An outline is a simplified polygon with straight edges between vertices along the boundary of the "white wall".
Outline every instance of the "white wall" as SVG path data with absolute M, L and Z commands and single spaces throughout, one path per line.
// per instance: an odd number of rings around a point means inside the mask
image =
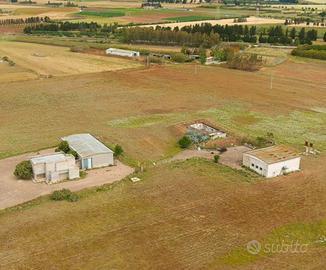
M 268 172 L 266 176 L 267 177 L 273 177 L 284 174 L 285 173 L 289 173 L 291 172 L 300 170 L 300 164 L 301 158 L 299 157 L 293 159 L 271 164 L 268 167 Z M 287 168 L 288 169 L 284 171 L 283 168 Z
M 253 170 L 259 174 L 264 176 L 268 178 L 273 177 L 274 177 L 287 173 L 300 170 L 300 164 L 301 158 L 299 157 L 292 159 L 275 163 L 271 164 L 268 164 L 261 160 L 249 154 L 244 153 L 243 156 L 243 165 Z M 287 170 L 285 171 L 283 170 L 286 166 Z
M 247 167 L 261 175 L 266 176 L 267 174 L 268 165 L 266 163 L 259 159 L 248 154 L 243 153 L 243 165 Z

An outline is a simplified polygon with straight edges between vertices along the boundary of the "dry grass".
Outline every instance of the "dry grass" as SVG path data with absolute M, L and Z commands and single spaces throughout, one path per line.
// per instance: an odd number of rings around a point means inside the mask
M 14 61 L 17 65 L 38 75 L 50 76 L 49 75 L 55 76 L 76 74 L 101 72 L 105 71 L 139 67 L 141 65 L 137 62 L 126 59 L 78 53 L 71 52 L 69 48 L 58 47 L 52 46 L 27 43 L 8 42 L 0 42 L 0 55 L 7 56 Z M 19 76 L 17 74 L 18 80 L 20 80 Z
M 324 130 L 326 118 L 323 109 L 326 103 L 324 68 L 326 64 L 313 62 L 303 63 L 288 62 L 273 68 L 256 73 L 245 72 L 216 67 L 181 65 L 154 67 L 150 69 L 122 71 L 72 76 L 24 82 L 4 83 L 0 85 L 0 117 L 2 124 L 0 132 L 0 151 L 2 157 L 47 147 L 57 144 L 59 138 L 65 135 L 78 132 L 89 132 L 99 136 L 106 142 L 115 142 L 122 145 L 133 160 L 155 160 L 163 158 L 177 151 L 176 142 L 181 133 L 175 127 L 182 122 L 205 118 L 224 129 L 237 135 L 255 137 L 259 135 L 266 135 L 266 131 L 273 132 L 279 142 L 288 143 L 300 148 L 305 139 L 313 139 L 317 148 L 326 149 Z M 273 90 L 270 89 L 270 72 L 274 73 Z M 243 114 L 250 116 L 250 123 L 242 119 Z
M 320 255 L 325 249 L 310 242 L 306 254 L 277 254 L 270 256 L 258 256 L 247 260 L 248 253 L 242 254 L 246 243 L 254 238 L 260 241 L 267 239 L 273 243 L 283 240 L 287 241 L 289 235 L 299 237 L 302 242 L 308 238 L 301 238 L 304 233 L 317 233 L 312 240 L 325 231 L 325 225 L 318 225 L 318 221 L 326 215 L 325 207 L 325 170 L 320 175 L 318 169 L 324 168 L 325 156 L 316 164 L 314 160 L 306 159 L 304 166 L 308 169 L 313 164 L 314 169 L 305 172 L 268 181 L 250 183 L 250 179 L 246 175 L 216 164 L 211 161 L 193 160 L 165 165 L 150 170 L 139 176 L 143 181 L 136 184 L 126 181 L 116 184 L 113 188 L 81 193 L 82 199 L 76 203 L 44 201 L 42 204 L 19 211 L 4 213 L 0 216 L 0 267 L 4 269 L 18 269 L 22 268 L 41 269 L 50 268 L 54 265 L 60 269 L 232 269 L 236 266 L 240 269 L 300 269 L 307 269 L 312 265 L 321 269 L 325 262 L 325 257 Z M 278 232 L 278 239 L 272 238 L 274 233 Z

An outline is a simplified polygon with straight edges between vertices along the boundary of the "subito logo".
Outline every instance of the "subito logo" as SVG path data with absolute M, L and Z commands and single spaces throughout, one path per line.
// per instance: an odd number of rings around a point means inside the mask
M 261 251 L 261 246 L 260 242 L 256 241 L 258 240 L 253 240 L 249 242 L 248 242 L 246 247 L 247 251 L 251 254 L 256 255 Z

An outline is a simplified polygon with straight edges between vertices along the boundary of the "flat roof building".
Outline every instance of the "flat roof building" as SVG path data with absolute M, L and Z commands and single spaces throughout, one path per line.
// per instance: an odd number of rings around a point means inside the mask
M 35 182 L 42 182 L 44 181 L 48 183 L 56 183 L 63 180 L 70 179 L 74 179 L 79 178 L 79 169 L 76 165 L 75 158 L 74 156 L 61 153 L 55 153 L 51 154 L 43 155 L 32 157 L 30 161 L 31 161 L 33 172 L 33 177 Z
M 260 174 L 268 178 L 277 176 L 300 170 L 300 164 L 301 158 L 299 154 L 296 150 L 291 148 L 284 145 L 277 145 L 259 149 L 253 150 L 243 153 L 243 165 Z
M 77 153 L 79 160 L 81 169 L 88 169 L 104 167 L 114 165 L 113 151 L 106 146 L 94 137 L 92 135 L 85 133 L 87 134 L 77 134 L 68 136 L 62 138 L 63 141 L 67 141 L 71 149 Z

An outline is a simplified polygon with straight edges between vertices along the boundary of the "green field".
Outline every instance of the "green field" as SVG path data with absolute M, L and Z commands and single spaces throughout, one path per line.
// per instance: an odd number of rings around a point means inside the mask
M 84 16 L 90 16 L 107 17 L 120 17 L 125 16 L 125 12 L 121 10 L 112 10 L 94 11 L 89 11 L 85 10 L 87 11 L 82 11 L 79 13 L 77 14 Z
M 169 17 L 165 19 L 165 20 L 173 22 L 181 22 L 194 21 L 207 20 L 211 20 L 216 18 L 212 16 L 182 16 L 180 17 Z

